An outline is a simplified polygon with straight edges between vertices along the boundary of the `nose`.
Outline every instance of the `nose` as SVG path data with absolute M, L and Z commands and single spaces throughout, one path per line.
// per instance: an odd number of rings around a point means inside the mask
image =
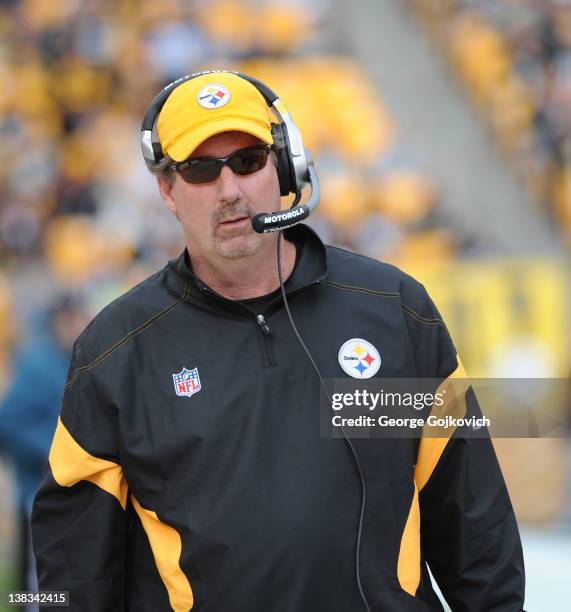
M 222 168 L 220 175 L 217 180 L 218 184 L 218 192 L 219 200 L 222 202 L 232 203 L 239 199 L 241 195 L 241 191 L 238 178 L 231 169 L 231 168 L 226 165 Z

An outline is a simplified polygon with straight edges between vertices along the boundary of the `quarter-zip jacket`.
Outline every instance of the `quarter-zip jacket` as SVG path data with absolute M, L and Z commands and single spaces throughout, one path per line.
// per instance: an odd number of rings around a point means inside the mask
M 349 612 L 365 610 L 355 580 L 355 550 L 362 492 L 357 467 L 345 440 L 319 437 L 319 381 L 290 326 L 280 296 L 262 312 L 215 294 L 194 275 L 186 253 L 103 310 L 76 341 L 59 421 L 50 452 L 49 471 L 36 498 L 33 515 L 33 536 L 41 589 L 70 590 L 70 610 L 155 612 L 168 609 L 213 612 Z M 363 588 L 372 610 L 387 612 L 442 610 L 427 575 L 427 563 L 454 611 L 522 611 L 524 583 L 522 551 L 514 514 L 490 440 L 453 437 L 449 439 L 379 439 L 353 440 L 366 483 L 366 500 L 359 561 Z M 299 225 L 285 233 L 298 249 L 298 262 L 286 288 L 293 319 L 325 379 L 346 377 L 338 362 L 339 347 L 350 338 L 364 338 L 378 348 L 383 361 L 377 377 L 435 378 L 445 381 L 461 368 L 444 323 L 422 285 L 393 267 L 322 243 L 308 227 Z M 195 371 L 187 395 L 177 395 L 173 374 Z M 476 405 L 472 392 L 466 393 L 467 404 Z

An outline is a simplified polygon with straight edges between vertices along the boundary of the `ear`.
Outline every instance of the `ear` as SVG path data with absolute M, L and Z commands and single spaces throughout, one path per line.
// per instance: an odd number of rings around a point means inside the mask
M 157 183 L 160 195 L 163 200 L 170 211 L 178 218 L 177 211 L 176 203 L 173 195 L 174 183 L 170 183 L 166 181 L 163 177 L 157 177 Z

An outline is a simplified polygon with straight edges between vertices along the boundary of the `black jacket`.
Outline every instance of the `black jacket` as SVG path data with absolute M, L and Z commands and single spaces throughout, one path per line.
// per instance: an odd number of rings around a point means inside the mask
M 36 498 L 33 514 L 33 536 L 41 589 L 70 590 L 71 610 L 155 612 L 168 609 L 213 612 L 348 612 L 364 610 L 355 579 L 355 549 L 362 486 L 346 441 L 319 437 L 319 382 L 290 326 L 280 296 L 261 313 L 212 293 L 192 272 L 185 254 L 101 311 L 76 342 L 58 426 L 51 449 L 49 472 Z M 524 584 L 522 549 L 512 508 L 490 440 L 453 437 L 448 441 L 424 438 L 419 446 L 411 439 L 353 440 L 366 480 L 367 497 L 360 554 L 361 582 L 372 610 L 387 612 L 441 610 L 427 574 L 427 563 L 454 611 L 522 611 Z M 459 361 L 444 324 L 422 285 L 395 268 L 324 244 L 306 226 L 297 226 L 285 233 L 298 247 L 298 262 L 287 284 L 290 309 L 301 334 L 325 378 L 345 377 L 338 360 L 339 347 L 350 338 L 366 338 L 383 354 L 379 377 L 421 377 L 445 379 L 459 370 Z

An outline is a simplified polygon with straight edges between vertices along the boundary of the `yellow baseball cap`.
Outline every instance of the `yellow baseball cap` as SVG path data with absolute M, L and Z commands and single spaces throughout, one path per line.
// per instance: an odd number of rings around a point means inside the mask
M 267 144 L 273 144 L 271 129 L 271 112 L 264 98 L 254 85 L 238 75 L 228 72 L 214 72 L 195 77 L 176 87 L 168 98 L 159 115 L 157 126 L 157 132 L 164 154 L 179 162 L 187 159 L 202 142 L 216 134 L 229 131 L 238 131 L 252 134 Z

